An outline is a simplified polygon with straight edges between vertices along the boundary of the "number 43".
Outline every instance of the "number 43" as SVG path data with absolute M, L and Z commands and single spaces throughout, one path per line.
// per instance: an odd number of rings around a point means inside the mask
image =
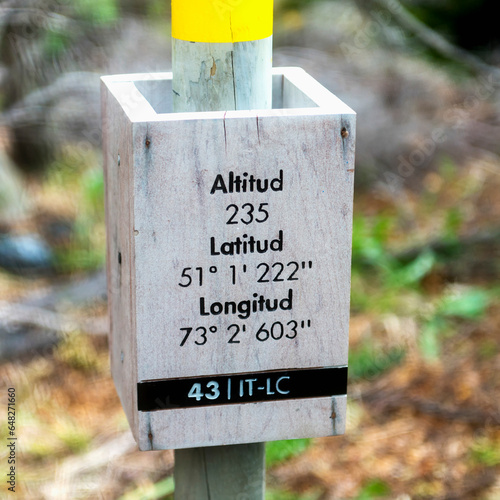
M 187 397 L 196 399 L 196 401 L 200 401 L 204 397 L 210 400 L 214 400 L 218 398 L 220 394 L 219 388 L 219 384 L 215 381 L 211 381 L 206 384 L 206 388 L 211 391 L 208 393 L 202 393 L 202 387 L 200 383 L 195 383 L 191 388 Z

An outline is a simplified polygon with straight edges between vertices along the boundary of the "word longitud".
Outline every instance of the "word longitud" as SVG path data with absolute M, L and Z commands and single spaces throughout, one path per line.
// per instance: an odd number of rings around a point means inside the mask
M 243 300 L 238 302 L 234 301 L 229 301 L 223 302 L 217 301 L 207 304 L 205 297 L 200 297 L 200 316 L 218 315 L 222 314 L 227 315 L 237 314 L 239 318 L 244 319 L 248 318 L 251 313 L 264 312 L 273 312 L 278 310 L 285 311 L 293 309 L 293 290 L 289 289 L 286 297 L 282 299 L 270 299 L 255 292 L 252 299 Z

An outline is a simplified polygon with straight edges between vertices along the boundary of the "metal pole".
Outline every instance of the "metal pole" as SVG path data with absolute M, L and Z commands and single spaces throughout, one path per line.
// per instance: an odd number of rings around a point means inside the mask
M 175 112 L 190 111 L 209 111 L 267 109 L 272 107 L 272 0 L 172 0 L 173 103 Z M 179 450 L 175 450 L 175 500 L 263 500 L 265 489 L 265 443 L 246 444 Z

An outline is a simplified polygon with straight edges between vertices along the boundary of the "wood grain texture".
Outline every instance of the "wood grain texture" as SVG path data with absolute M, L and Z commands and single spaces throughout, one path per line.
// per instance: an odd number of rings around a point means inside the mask
M 175 33 L 176 23 L 173 22 L 173 103 L 175 112 L 221 110 L 266 109 L 271 107 L 272 87 L 272 36 L 262 40 L 260 35 L 247 39 L 252 41 L 237 43 L 191 43 L 175 39 L 201 41 L 196 38 L 177 37 Z M 214 498 L 228 499 L 245 497 L 249 500 L 263 500 L 265 486 L 265 447 L 263 443 L 251 443 L 231 446 L 175 450 L 176 469 L 176 499 L 194 498 L 198 500 Z M 272 1 L 265 0 L 265 5 L 254 6 L 247 14 L 262 15 L 265 6 L 272 18 Z M 233 11 L 226 20 L 225 27 L 229 27 L 230 41 L 234 42 L 236 20 Z M 203 29 L 207 24 L 214 28 L 219 16 L 203 21 Z M 183 3 L 173 8 L 174 20 L 176 12 Z M 220 32 L 224 26 L 223 22 L 216 31 Z M 263 25 L 260 18 L 255 27 Z M 245 15 L 244 22 L 250 21 Z M 200 271 L 200 280 L 204 277 Z M 200 477 L 193 478 L 193 474 Z
M 177 450 L 175 456 L 175 470 L 176 498 L 184 500 L 205 500 L 214 499 L 223 500 L 246 499 L 264 499 L 265 471 L 265 446 L 263 442 L 256 444 L 251 444 L 197 448 L 193 450 Z
M 140 449 L 167 449 L 171 447 L 186 448 L 255 442 L 317 437 L 339 435 L 345 433 L 346 396 L 331 397 L 236 405 L 149 412 L 141 412 L 139 416 L 141 432 L 139 444 Z
M 272 36 L 264 39 L 245 42 L 229 43 L 202 43 L 173 39 L 172 53 L 173 77 L 173 108 L 175 112 L 232 110 L 243 109 L 271 109 L 272 89 L 271 81 L 272 43 Z
M 133 183 L 131 174 L 133 166 L 133 145 L 132 141 L 133 127 L 127 117 L 122 105 L 107 89 L 103 81 L 102 88 L 104 176 L 106 191 L 105 203 L 106 207 L 108 304 L 110 320 L 110 334 L 109 338 L 111 365 L 117 391 L 133 432 L 138 430 L 138 413 L 133 411 L 136 404 L 137 356 L 135 330 L 135 310 L 133 303 L 135 296 L 133 285 L 134 249 L 131 242 L 133 204 L 131 203 L 132 197 Z
M 348 183 L 352 175 L 346 175 L 340 163 L 333 170 L 321 168 L 335 158 L 342 158 L 341 117 L 319 116 L 297 117 L 285 128 L 278 117 L 255 117 L 244 120 L 237 119 L 184 121 L 167 128 L 163 123 L 150 123 L 143 137 L 137 136 L 136 160 L 144 173 L 134 192 L 135 207 L 136 285 L 141 297 L 137 310 L 137 336 L 147 341 L 138 342 L 139 380 L 149 380 L 213 374 L 233 373 L 316 366 L 339 366 L 347 364 L 347 341 L 350 262 L 350 219 Z M 194 342 L 188 342 L 180 352 L 181 328 L 208 324 L 222 330 L 241 319 L 236 315 L 211 317 L 208 323 L 200 316 L 200 299 L 239 302 L 262 292 L 266 298 L 283 299 L 291 288 L 284 283 L 257 284 L 259 263 L 292 262 L 314 262 L 311 278 L 304 276 L 305 286 L 299 281 L 293 288 L 295 292 L 293 310 L 279 315 L 253 315 L 252 323 L 279 320 L 283 321 L 314 319 L 315 331 L 330 334 L 305 337 L 293 342 L 254 342 L 252 347 L 239 345 L 228 346 L 227 334 L 211 339 L 212 348 L 203 350 Z M 217 174 L 236 168 L 241 172 L 254 172 L 256 177 L 274 179 L 283 170 L 285 187 L 283 192 L 264 195 L 259 193 L 209 195 Z M 243 229 L 262 241 L 276 239 L 280 229 L 283 233 L 283 252 L 261 255 L 209 256 L 212 237 L 218 243 L 232 241 L 239 235 L 246 234 Z M 249 203 L 258 206 L 263 202 L 269 202 L 272 220 L 255 229 L 227 225 L 227 205 Z M 182 269 L 201 267 L 207 269 L 207 283 L 201 287 L 180 288 Z M 231 286 L 230 265 L 248 269 L 245 278 L 253 278 L 253 286 Z M 208 277 L 208 268 L 218 266 L 218 273 Z M 151 143 L 148 149 L 139 149 L 148 139 Z M 190 150 L 182 145 L 194 143 L 199 145 Z M 217 219 L 206 217 L 207 213 L 220 215 Z M 174 318 L 169 312 L 173 310 L 180 311 Z M 177 337 L 166 332 L 178 332 Z
M 157 96 L 170 85 L 172 75 L 126 75 L 104 78 L 104 100 L 108 234 L 108 254 L 113 376 L 140 449 L 183 448 L 341 434 L 345 427 L 345 396 L 326 397 L 138 412 L 135 384 L 144 381 L 307 368 L 347 366 L 355 125 L 355 113 L 298 68 L 274 69 L 273 94 L 287 108 L 251 111 L 172 113 L 168 102 Z M 246 319 L 235 314 L 201 314 L 201 297 L 206 304 L 247 301 L 255 293 L 270 299 L 287 298 L 292 289 L 293 308 L 252 312 Z M 218 174 L 228 182 L 229 172 L 270 180 L 282 177 L 283 190 L 239 193 L 211 192 Z M 282 250 L 261 254 L 211 255 L 211 240 L 220 243 L 252 236 L 261 241 L 274 241 L 282 233 Z M 256 209 L 265 202 L 270 217 L 263 223 L 227 225 L 228 205 L 252 204 Z M 296 337 L 258 341 L 255 335 L 261 325 L 286 324 L 310 320 L 311 326 L 299 327 Z M 280 281 L 258 282 L 265 265 L 276 270 L 292 262 L 299 263 L 298 281 Z M 239 343 L 229 344 L 228 327 L 233 324 L 247 327 L 238 334 Z M 194 332 L 181 347 L 186 327 L 207 329 L 206 341 Z M 189 267 L 194 282 L 187 288 L 183 271 Z M 203 283 L 200 287 L 195 269 L 203 268 Z M 118 153 L 121 159 L 120 171 L 115 164 Z M 117 252 L 121 252 L 121 265 L 117 259 Z

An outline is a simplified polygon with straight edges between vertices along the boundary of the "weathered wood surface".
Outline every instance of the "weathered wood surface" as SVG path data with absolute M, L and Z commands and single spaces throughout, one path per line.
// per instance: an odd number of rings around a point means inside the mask
M 265 373 L 274 371 L 346 366 L 350 284 L 350 265 L 355 129 L 355 113 L 299 69 L 274 70 L 273 99 L 288 108 L 271 110 L 185 113 L 157 113 L 159 99 L 152 94 L 164 91 L 172 75 L 155 75 L 151 86 L 146 85 L 147 75 L 104 78 L 104 118 L 107 131 L 106 170 L 107 193 L 109 286 L 110 292 L 112 371 L 129 421 L 141 449 L 181 448 L 341 434 L 345 426 L 345 395 L 281 400 L 211 406 L 171 408 L 167 399 L 160 396 L 157 411 L 137 411 L 137 383 L 206 376 Z M 269 181 L 267 191 L 223 192 L 221 178 L 228 187 L 230 173 Z M 218 314 L 227 302 L 238 306 L 256 295 L 283 303 L 275 311 L 263 310 L 230 312 Z M 265 253 L 237 251 L 233 256 L 223 254 L 237 239 L 249 241 L 251 236 L 268 247 Z M 274 337 L 260 340 L 255 336 L 263 324 L 268 329 L 275 323 Z M 199 399 L 203 405 L 216 392 L 203 388 Z M 236 224 L 227 224 L 237 207 Z M 189 401 L 193 404 L 199 394 L 194 390 Z M 250 204 L 253 208 L 253 222 L 245 224 L 249 220 Z
M 103 81 L 102 88 L 104 178 L 106 188 L 105 205 L 106 213 L 108 306 L 110 318 L 110 330 L 109 343 L 112 373 L 118 393 L 136 440 L 139 425 L 137 407 L 137 341 L 135 325 L 135 281 L 133 277 L 135 257 L 133 241 L 134 233 L 132 213 L 134 209 L 133 198 L 134 172 L 133 127 L 128 116 L 135 109 L 134 102 L 118 102 L 112 93 L 108 92 Z
M 175 112 L 265 109 L 272 108 L 272 72 L 272 36 L 261 40 L 232 43 L 195 43 L 188 41 L 173 39 L 172 65 L 173 69 L 173 108 Z
M 206 500 L 211 499 L 224 500 L 264 498 L 265 472 L 265 446 L 263 442 L 254 444 L 210 447 L 184 450 L 176 450 L 174 475 L 175 479 L 175 497 L 184 500 Z
M 193 42 L 192 35 L 182 39 L 172 38 L 173 77 L 172 82 L 173 109 L 178 112 L 259 109 L 270 109 L 272 104 L 272 35 L 265 38 L 256 37 L 250 41 L 235 42 L 233 36 L 232 17 L 229 13 L 229 18 L 221 23 L 229 27 L 230 43 Z M 263 500 L 265 487 L 265 446 L 262 442 L 221 447 L 195 448 L 175 451 L 176 499 L 208 500 L 212 498 L 240 498 L 242 494 L 249 500 Z M 265 0 L 267 15 L 272 14 L 272 1 Z M 251 21 L 243 15 L 246 23 Z

